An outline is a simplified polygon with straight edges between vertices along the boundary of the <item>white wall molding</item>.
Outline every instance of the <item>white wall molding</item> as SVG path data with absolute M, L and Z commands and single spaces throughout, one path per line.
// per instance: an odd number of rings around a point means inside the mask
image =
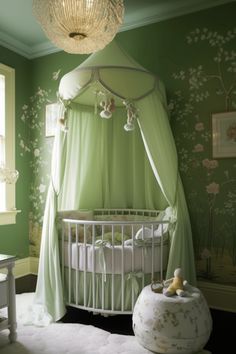
M 30 59 L 31 53 L 31 48 L 22 42 L 19 41 L 5 33 L 1 31 L 0 32 L 0 45 L 28 59 Z
M 134 12 L 135 8 L 131 7 L 125 16 L 125 20 L 119 32 L 121 32 L 148 25 L 184 15 L 198 11 L 232 2 L 234 2 L 234 0 L 184 0 L 177 0 L 179 1 L 167 2 L 169 1 L 157 3 L 142 10 L 144 11 Z M 43 42 L 29 46 L 22 41 L 17 40 L 3 31 L 0 31 L 0 45 L 9 49 L 29 59 L 32 59 L 50 54 L 61 51 L 60 49 L 56 47 L 47 39 Z
M 234 0 L 190 0 L 181 0 L 173 2 L 168 3 L 167 1 L 159 4 L 157 3 L 146 10 L 144 17 L 142 13 L 138 16 L 134 17 L 132 13 L 131 13 L 126 16 L 124 24 L 121 27 L 119 32 L 121 32 L 152 24 L 192 13 L 196 12 L 228 3 L 232 2 Z
M 205 297 L 208 304 L 210 308 L 215 309 L 221 310 L 225 311 L 236 312 L 236 287 L 232 286 L 206 282 L 200 281 L 198 283 L 198 287 L 202 292 Z
M 47 41 L 40 44 L 32 46 L 31 53 L 30 51 L 29 58 L 32 59 L 33 59 L 44 56 L 54 53 L 62 51 L 62 50 L 57 47 L 50 42 L 51 41 Z

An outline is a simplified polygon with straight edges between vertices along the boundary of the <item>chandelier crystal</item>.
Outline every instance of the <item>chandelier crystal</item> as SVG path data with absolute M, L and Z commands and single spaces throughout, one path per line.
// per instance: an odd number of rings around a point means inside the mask
M 12 170 L 6 167 L 2 164 L 0 164 L 0 183 L 15 184 L 19 176 L 19 172 L 16 170 Z
M 123 20 L 124 10 L 123 0 L 33 0 L 33 12 L 36 18 L 42 27 L 48 38 L 58 47 L 69 53 L 78 54 L 88 54 L 103 49 L 115 36 Z

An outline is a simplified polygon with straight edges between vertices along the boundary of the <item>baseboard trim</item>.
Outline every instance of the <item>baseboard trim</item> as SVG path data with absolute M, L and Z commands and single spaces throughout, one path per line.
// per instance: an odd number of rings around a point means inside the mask
M 16 279 L 17 278 L 25 276 L 29 274 L 30 274 L 30 270 L 29 257 L 27 258 L 16 260 L 14 270 L 13 268 L 13 272 Z
M 38 273 L 39 258 L 35 257 L 29 257 L 30 261 L 29 259 L 30 265 L 30 274 L 37 275 Z
M 236 312 L 236 287 L 214 283 L 199 281 L 198 283 L 198 287 L 202 292 L 205 297 L 208 304 L 210 308 L 219 310 L 232 312 Z
M 197 286 L 202 292 L 205 297 L 208 304 L 210 308 L 224 311 L 235 312 L 236 314 L 236 301 L 235 303 L 236 295 L 236 287 L 214 283 L 211 283 L 202 281 L 198 281 Z M 15 262 L 15 266 L 13 271 L 15 278 L 18 278 L 32 274 L 37 276 L 38 270 L 39 258 L 35 257 L 27 257 L 29 258 L 20 259 Z M 1 270 L 1 273 L 4 273 L 4 270 Z
M 22 277 L 32 274 L 35 275 L 37 275 L 38 271 L 38 267 L 39 259 L 36 257 L 29 257 L 17 260 L 16 259 L 14 270 L 13 268 L 13 273 L 16 279 Z M 1 269 L 1 273 L 5 273 L 8 271 L 5 269 Z

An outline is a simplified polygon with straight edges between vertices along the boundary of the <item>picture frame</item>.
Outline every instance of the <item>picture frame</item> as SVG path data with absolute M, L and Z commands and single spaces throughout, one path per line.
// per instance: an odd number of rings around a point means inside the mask
M 229 158 L 236 157 L 236 111 L 230 112 L 216 113 L 212 114 L 212 152 L 213 158 Z
M 45 136 L 48 137 L 54 137 L 58 118 L 59 116 L 59 104 L 57 103 L 46 104 L 45 121 Z

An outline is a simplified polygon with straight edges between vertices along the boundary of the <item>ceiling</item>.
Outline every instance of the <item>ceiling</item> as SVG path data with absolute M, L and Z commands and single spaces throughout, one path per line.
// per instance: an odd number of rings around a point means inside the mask
M 32 0 L 0 0 L 0 45 L 16 52 L 30 59 L 46 55 L 60 50 L 53 45 L 48 39 L 32 14 Z M 125 10 L 124 22 L 120 29 L 120 32 L 167 19 L 230 2 L 235 0 L 124 0 Z

